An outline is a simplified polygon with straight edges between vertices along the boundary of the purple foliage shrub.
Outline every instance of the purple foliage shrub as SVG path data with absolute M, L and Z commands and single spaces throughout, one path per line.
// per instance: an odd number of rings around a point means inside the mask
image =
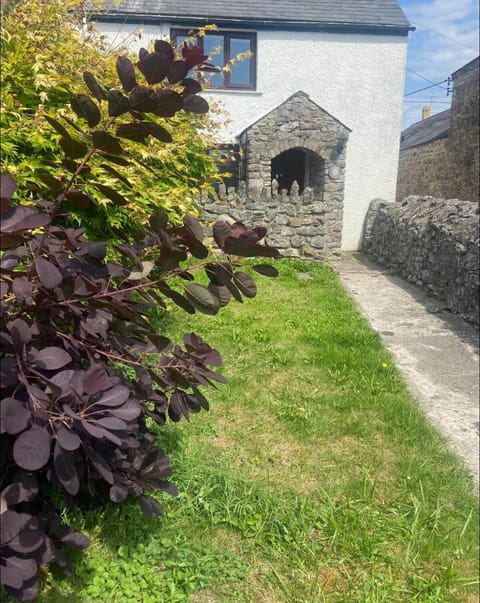
M 167 213 L 158 208 L 143 231 L 120 242 L 92 240 L 70 220 L 77 210 L 96 205 L 88 188 L 94 187 L 114 203 L 126 203 L 123 193 L 95 182 L 95 167 L 88 164 L 93 157 L 101 156 L 114 178 L 129 186 L 128 171 L 134 169 L 123 141 L 145 142 L 150 136 L 167 143 L 171 135 L 156 119 L 172 116 L 180 110 L 203 113 L 209 110 L 196 80 L 187 76 L 191 68 L 213 70 L 196 48 L 183 45 L 183 59 L 177 59 L 170 44 L 158 40 L 152 53 L 142 50 L 137 66 L 148 84 L 138 84 L 135 66 L 125 57 L 118 57 L 117 69 L 123 90 L 106 90 L 89 71 L 83 74 L 89 93 L 76 96 L 70 104 L 79 117 L 78 123 L 44 116 L 60 136 L 63 155 L 56 164 L 68 174 L 57 178 L 48 175 L 49 196 L 25 202 L 8 173 L 1 176 L 1 310 L 0 549 L 0 576 L 6 592 L 20 600 L 34 599 L 38 591 L 37 569 L 53 560 L 69 575 L 73 570 L 65 548 L 87 548 L 89 539 L 61 522 L 55 503 L 60 493 L 66 503 L 123 501 L 132 496 L 147 517 L 162 514 L 161 504 L 149 492 L 159 490 L 175 495 L 178 489 L 168 480 L 171 470 L 169 460 L 156 444 L 156 432 L 150 425 L 163 426 L 167 419 L 178 421 L 209 406 L 200 388 L 225 379 L 214 370 L 222 364 L 219 354 L 194 333 L 185 335 L 182 347 L 156 331 L 150 310 L 174 303 L 187 312 L 215 314 L 233 298 L 254 297 L 257 289 L 251 276 L 239 269 L 239 257 L 277 257 L 277 250 L 259 243 L 266 233 L 264 228 L 247 229 L 243 224 L 215 223 L 213 233 L 221 254 L 211 258 L 203 240 L 203 227 L 195 218 L 185 215 L 182 226 L 169 225 Z M 253 269 L 269 277 L 277 274 L 272 265 L 258 264 Z M 194 280 L 201 270 L 208 276 L 208 287 Z

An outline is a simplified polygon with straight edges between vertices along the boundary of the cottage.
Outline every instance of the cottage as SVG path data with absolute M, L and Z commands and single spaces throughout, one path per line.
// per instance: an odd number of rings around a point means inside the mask
M 313 207 L 325 215 L 323 232 L 313 248 L 282 216 L 283 230 L 296 240 L 287 244 L 292 255 L 320 257 L 359 246 L 364 218 L 371 200 L 376 197 L 394 202 L 395 194 L 408 31 L 413 30 L 395 0 L 315 0 L 244 0 L 238 3 L 227 3 L 222 0 L 127 0 L 120 3 L 106 3 L 103 12 L 96 15 L 97 27 L 116 44 L 126 42 L 137 48 L 163 36 L 181 42 L 191 29 L 208 24 L 216 24 L 219 30 L 210 32 L 203 40 L 205 53 L 212 53 L 212 60 L 221 66 L 231 57 L 250 51 L 253 55 L 234 66 L 228 74 L 213 77 L 205 96 L 220 103 L 232 119 L 222 133 L 222 143 L 239 143 L 245 159 L 243 169 L 247 192 L 256 191 L 258 204 L 275 177 L 280 189 L 295 189 L 290 214 L 305 230 L 309 222 L 302 220 L 302 203 L 314 195 Z M 140 25 L 144 30 L 139 42 L 131 35 Z

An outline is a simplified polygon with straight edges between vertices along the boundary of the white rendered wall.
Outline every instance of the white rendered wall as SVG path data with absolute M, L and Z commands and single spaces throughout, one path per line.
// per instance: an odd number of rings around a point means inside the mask
M 312 100 L 352 130 L 347 146 L 342 249 L 353 250 L 359 247 L 365 214 L 372 199 L 379 198 L 393 202 L 395 198 L 407 44 L 407 37 L 352 34 L 272 31 L 258 31 L 257 36 L 257 92 L 208 91 L 206 98 L 217 101 L 228 114 L 231 122 L 223 132 L 223 139 L 230 142 L 244 129 L 299 90 L 306 92 Z M 148 47 L 151 41 L 169 34 L 169 25 L 143 27 L 144 33 L 140 41 L 129 37 L 135 26 L 99 23 L 97 27 L 117 45 L 126 38 L 130 48 Z

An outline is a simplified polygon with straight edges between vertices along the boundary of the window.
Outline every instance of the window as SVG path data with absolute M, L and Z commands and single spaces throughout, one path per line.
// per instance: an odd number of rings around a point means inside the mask
M 228 62 L 233 60 L 239 55 L 249 51 L 256 55 L 256 34 L 239 32 L 209 32 L 203 37 L 195 38 L 196 45 L 203 47 L 203 53 L 209 57 L 209 62 L 222 69 Z M 235 62 L 227 72 L 209 74 L 208 88 L 219 89 L 251 90 L 256 88 L 255 56 L 251 56 Z M 179 46 L 186 40 L 191 38 L 191 31 L 186 29 L 176 29 L 171 31 L 171 39 Z

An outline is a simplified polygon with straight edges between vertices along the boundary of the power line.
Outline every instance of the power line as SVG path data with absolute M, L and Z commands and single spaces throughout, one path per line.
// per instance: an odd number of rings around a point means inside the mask
M 427 27 L 417 22 L 416 23 L 412 23 L 412 24 L 422 28 L 433 33 L 450 40 L 458 44 L 475 52 L 478 52 L 478 49 L 475 49 L 460 41 L 447 35 L 430 28 Z
M 450 104 L 450 101 L 441 101 L 421 100 L 405 100 L 404 103 L 414 103 L 433 104 Z
M 441 88 L 446 89 L 443 87 L 438 85 L 440 84 L 448 82 L 448 78 L 438 83 L 435 83 L 431 85 L 406 94 L 403 96 L 406 97 L 417 93 L 431 88 L 437 86 Z
M 435 83 L 431 80 L 418 73 L 407 67 L 406 70 L 420 78 L 432 84 L 434 84 Z M 442 86 L 438 86 L 441 88 L 447 90 L 447 88 Z

